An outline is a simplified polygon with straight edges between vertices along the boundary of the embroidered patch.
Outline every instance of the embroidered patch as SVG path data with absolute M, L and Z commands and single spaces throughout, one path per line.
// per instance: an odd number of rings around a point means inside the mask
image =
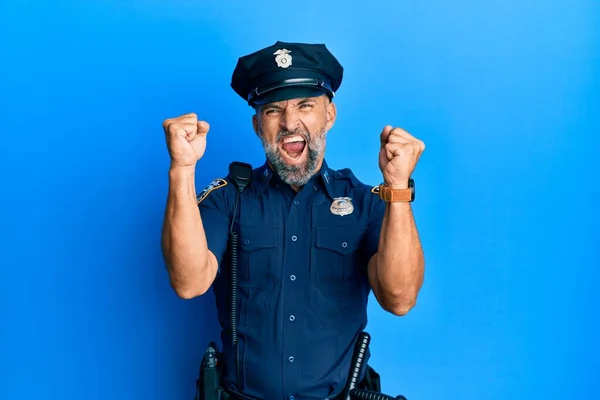
M 218 178 L 214 180 L 197 195 L 197 204 L 200 204 L 207 196 L 210 192 L 216 189 L 226 186 L 228 183 L 224 179 Z

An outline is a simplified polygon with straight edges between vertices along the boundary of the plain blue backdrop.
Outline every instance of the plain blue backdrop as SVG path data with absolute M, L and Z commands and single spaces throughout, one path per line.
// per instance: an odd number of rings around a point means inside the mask
M 184 302 L 171 291 L 160 253 L 160 231 L 166 198 L 168 158 L 161 125 L 163 119 L 193 111 L 212 124 L 207 151 L 197 170 L 197 190 L 225 173 L 231 160 L 262 164 L 263 152 L 250 126 L 251 111 L 228 86 L 237 57 L 280 40 L 326 43 L 347 70 L 337 98 L 338 121 L 329 136 L 327 159 L 333 168 L 351 167 L 362 181 L 377 185 L 381 179 L 377 163 L 378 135 L 385 124 L 401 126 L 428 145 L 416 169 L 417 196 L 414 210 L 426 254 L 426 279 L 416 307 L 405 318 L 393 317 L 370 302 L 373 365 L 382 375 L 384 391 L 414 400 L 597 399 L 600 394 L 598 296 L 600 237 L 598 230 L 600 99 L 600 2 L 591 0 L 419 1 L 319 2 L 243 1 L 0 1 L 0 161 L 1 165 L 0 400 L 145 399 L 192 400 L 199 362 L 208 341 L 219 337 L 212 295 Z

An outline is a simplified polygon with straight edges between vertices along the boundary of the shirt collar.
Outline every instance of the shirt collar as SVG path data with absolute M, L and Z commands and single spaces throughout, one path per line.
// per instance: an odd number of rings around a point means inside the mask
M 333 187 L 334 171 L 329 168 L 327 162 L 323 160 L 322 166 L 319 172 L 321 179 L 327 193 L 333 201 L 334 197 L 335 198 L 334 194 Z
M 256 197 L 260 196 L 268 186 L 274 174 L 274 172 L 270 167 L 266 160 L 263 165 L 257 169 L 253 178 L 256 191 Z
M 260 196 L 266 189 L 276 173 L 269 165 L 267 160 L 263 165 L 256 170 L 254 178 L 256 190 L 256 197 Z M 333 188 L 334 171 L 329 168 L 326 160 L 323 160 L 321 168 L 316 176 L 312 178 L 309 183 L 316 184 L 320 181 L 325 189 L 326 193 L 330 196 L 332 200 L 335 198 Z

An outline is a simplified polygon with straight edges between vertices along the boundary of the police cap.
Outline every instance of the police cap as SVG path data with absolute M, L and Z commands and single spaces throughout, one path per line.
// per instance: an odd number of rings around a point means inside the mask
M 318 96 L 326 93 L 331 100 L 341 84 L 343 75 L 343 67 L 324 44 L 293 43 L 277 41 L 275 44 L 239 58 L 232 75 L 231 88 L 251 106 L 255 106 L 294 98 Z

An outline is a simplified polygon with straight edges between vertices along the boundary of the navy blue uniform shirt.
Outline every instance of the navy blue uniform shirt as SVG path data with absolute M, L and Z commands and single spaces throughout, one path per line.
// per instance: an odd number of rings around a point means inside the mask
M 229 233 L 234 213 L 237 191 L 229 178 L 215 181 L 213 186 L 199 195 L 199 207 L 209 249 L 216 255 L 220 268 L 213 286 L 222 333 L 224 364 L 223 384 L 248 396 L 260 399 L 275 400 L 281 399 L 318 400 L 341 392 L 346 383 L 355 342 L 367 323 L 367 304 L 370 288 L 367 272 L 368 261 L 377 251 L 385 204 L 371 188 L 358 180 L 349 169 L 331 170 L 324 161 L 321 170 L 297 193 L 280 179 L 267 164 L 253 170 L 252 183 L 241 193 L 233 227 L 239 234 L 238 282 L 238 348 L 241 382 L 237 381 L 235 355 L 231 342 L 229 321 L 230 287 Z M 338 198 L 348 198 L 341 208 L 353 205 L 351 214 L 340 216 L 332 212 L 331 206 Z

